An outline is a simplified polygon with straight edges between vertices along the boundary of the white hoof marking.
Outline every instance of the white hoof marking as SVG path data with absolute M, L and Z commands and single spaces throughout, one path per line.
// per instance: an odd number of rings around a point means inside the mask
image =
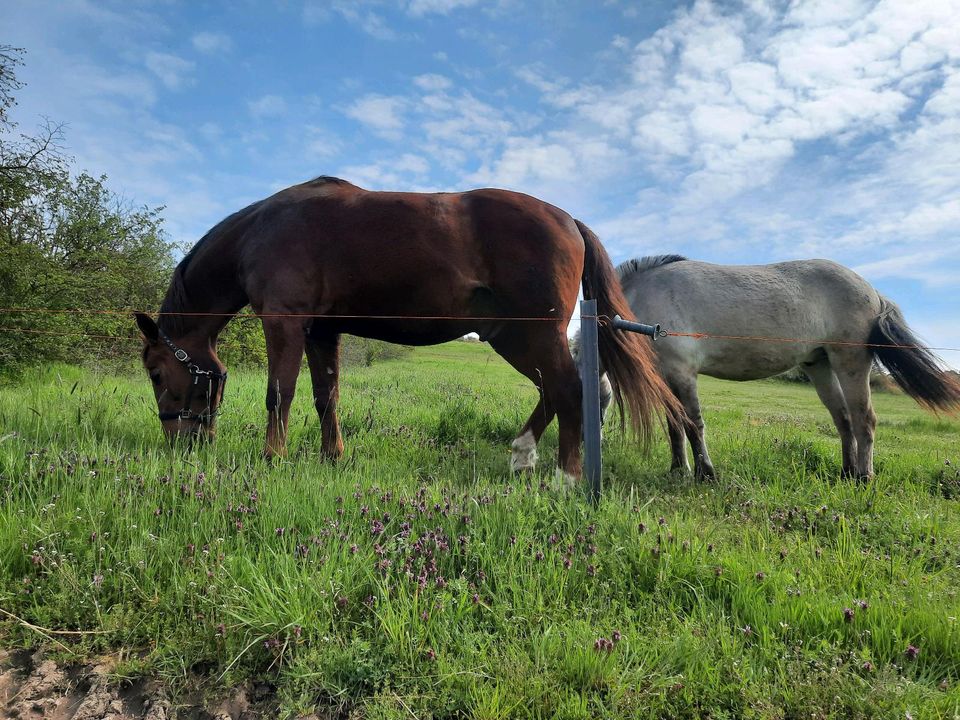
M 516 439 L 512 442 L 511 469 L 514 472 L 521 472 L 527 470 L 532 470 L 535 468 L 537 459 L 536 442 L 531 431 L 528 431 Z

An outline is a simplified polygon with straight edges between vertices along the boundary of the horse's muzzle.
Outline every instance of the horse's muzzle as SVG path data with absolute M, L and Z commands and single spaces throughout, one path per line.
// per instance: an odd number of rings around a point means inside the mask
M 215 440 L 216 434 L 215 423 L 205 423 L 195 420 L 173 420 L 162 423 L 164 433 L 171 447 L 182 446 L 189 450 L 198 445 L 211 443 Z

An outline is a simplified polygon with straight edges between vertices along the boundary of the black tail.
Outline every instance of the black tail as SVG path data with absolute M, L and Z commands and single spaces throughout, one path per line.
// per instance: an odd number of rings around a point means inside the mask
M 610 322 L 601 322 L 599 332 L 599 356 L 601 367 L 607 372 L 623 419 L 624 407 L 628 407 L 632 427 L 639 439 L 645 443 L 650 439 L 655 419 L 659 411 L 665 411 L 671 419 L 682 422 L 685 417 L 681 406 L 658 372 L 649 340 L 633 333 L 615 330 Z M 584 240 L 586 252 L 582 279 L 584 298 L 597 300 L 598 314 L 611 320 L 616 314 L 626 319 L 634 319 L 619 282 L 617 274 L 598 237 L 581 221 L 577 220 L 576 224 Z
M 960 382 L 944 370 L 940 360 L 928 349 L 921 347 L 921 343 L 911 331 L 897 305 L 881 296 L 881 313 L 871 331 L 868 342 L 872 345 L 875 357 L 890 373 L 899 386 L 922 406 L 933 411 L 945 411 L 951 413 L 960 410 Z

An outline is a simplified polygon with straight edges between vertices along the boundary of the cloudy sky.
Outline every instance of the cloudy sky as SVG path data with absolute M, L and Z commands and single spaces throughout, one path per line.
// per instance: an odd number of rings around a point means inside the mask
M 749 263 L 824 256 L 853 267 L 901 305 L 911 323 L 931 345 L 960 346 L 960 0 L 691 2 L 594 0 L 288 0 L 222 3 L 7 0 L 0 5 L 0 41 L 27 48 L 17 118 L 27 131 L 44 116 L 66 124 L 67 146 L 80 168 L 109 175 L 111 187 L 136 203 L 163 205 L 171 238 L 191 243 L 224 215 L 279 188 L 322 174 L 336 174 L 368 188 L 440 191 L 493 185 L 525 191 L 559 205 L 597 230 L 615 260 L 668 251 L 716 262 Z M 960 353 L 942 352 L 952 365 L 960 367 Z

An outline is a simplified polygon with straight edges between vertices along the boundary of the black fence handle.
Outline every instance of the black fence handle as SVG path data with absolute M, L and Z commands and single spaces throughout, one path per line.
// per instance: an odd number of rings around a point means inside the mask
M 625 320 L 618 315 L 615 315 L 611 324 L 618 329 L 629 331 L 648 336 L 655 340 L 661 335 L 661 328 L 660 324 L 651 325 L 642 323 Z

